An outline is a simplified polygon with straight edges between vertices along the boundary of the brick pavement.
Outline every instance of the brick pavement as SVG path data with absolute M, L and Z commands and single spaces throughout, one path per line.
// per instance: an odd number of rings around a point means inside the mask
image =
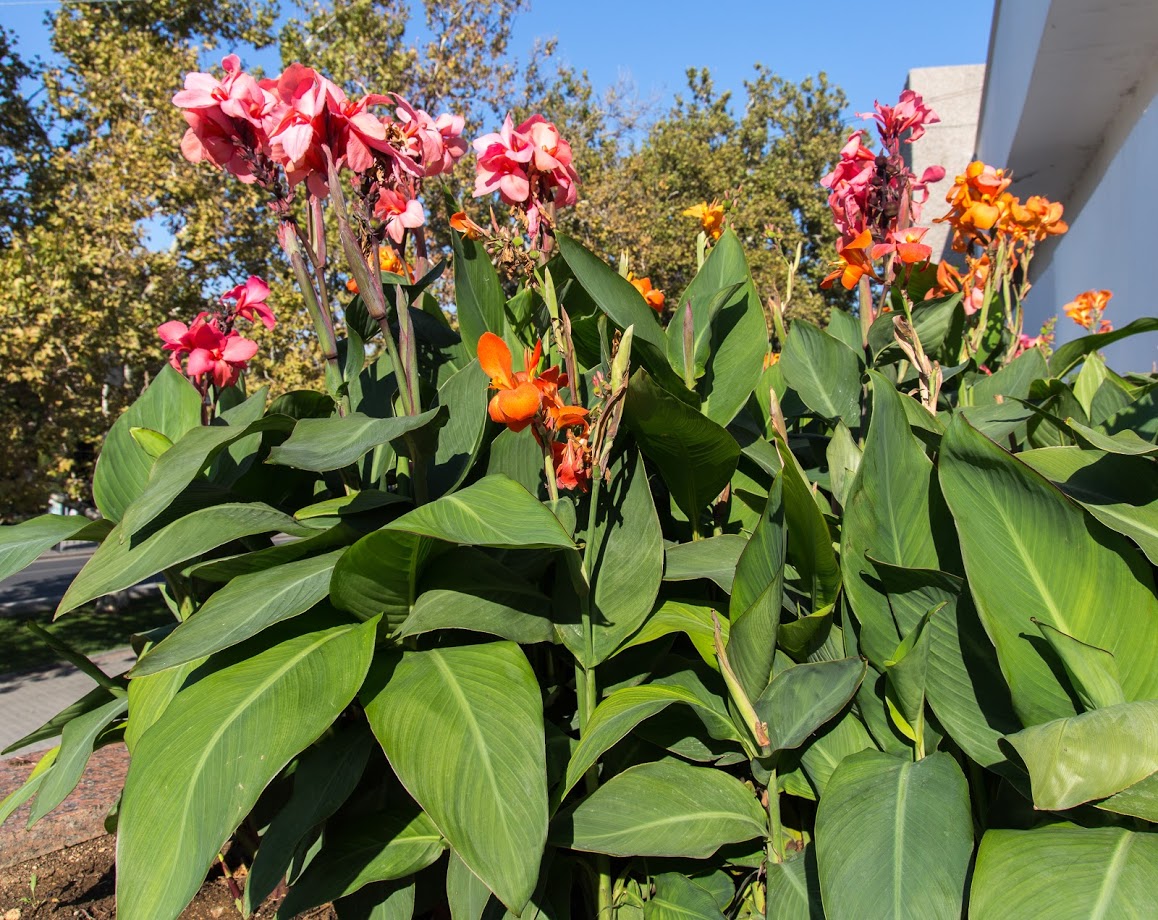
M 0 828 L 0 868 L 106 834 L 104 821 L 123 783 L 129 757 L 122 743 L 100 749 L 93 755 L 75 791 L 54 811 L 31 829 L 25 828 L 31 803 L 24 804 Z M 70 665 L 57 665 L 0 678 L 0 749 L 23 737 L 91 690 L 96 683 Z M 22 785 L 43 751 L 57 744 L 57 739 L 50 739 L 29 746 L 0 759 L 0 800 Z M 92 660 L 109 675 L 119 675 L 135 661 L 132 650 L 125 648 L 95 656 Z
M 80 698 L 96 685 L 91 679 L 69 664 L 50 666 L 37 670 L 0 677 L 0 750 L 35 730 L 59 712 Z M 92 659 L 109 675 L 117 675 L 128 669 L 136 659 L 131 650 L 126 648 L 105 653 Z M 20 753 L 46 749 L 54 745 L 55 741 L 46 741 L 23 749 Z

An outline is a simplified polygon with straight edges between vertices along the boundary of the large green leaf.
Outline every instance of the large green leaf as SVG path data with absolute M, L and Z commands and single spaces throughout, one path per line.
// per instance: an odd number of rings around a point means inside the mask
M 200 887 L 212 860 L 266 787 L 292 757 L 322 734 L 354 697 L 366 673 L 373 649 L 375 622 L 357 626 L 344 625 L 298 635 L 222 667 L 179 693 L 159 720 L 141 739 L 130 766 L 120 806 L 117 845 L 117 915 L 125 920 L 162 920 L 176 918 Z
M 90 536 L 103 537 L 105 529 L 111 526 L 107 521 L 92 521 L 80 515 L 68 515 L 44 514 L 16 525 L 0 527 L 0 582 L 20 571 L 57 543 L 80 536 L 85 537 Z
M 909 634 L 928 611 L 938 609 L 928 622 L 929 652 L 925 691 L 931 708 L 945 729 L 971 758 L 987 768 L 1008 772 L 1017 768 L 1009 768 L 999 742 L 1002 736 L 1021 728 L 993 647 L 980 622 L 968 591 L 963 591 L 963 579 L 945 572 L 896 566 L 872 560 L 900 630 Z
M 317 472 L 337 470 L 355 462 L 375 447 L 397 441 L 428 426 L 433 430 L 445 424 L 447 416 L 445 408 L 439 407 L 417 415 L 374 418 L 357 413 L 346 416 L 321 419 L 304 418 L 297 422 L 290 437 L 280 445 L 272 449 L 267 462 Z
M 439 433 L 438 446 L 429 476 L 429 487 L 433 497 L 451 492 L 461 484 L 476 459 L 482 444 L 487 417 L 488 380 L 476 361 L 472 361 L 449 377 L 439 389 L 439 405 L 447 408 L 448 420 Z
M 711 353 L 712 325 L 720 310 L 737 294 L 743 283 L 738 282 L 713 292 L 707 292 L 705 284 L 699 303 L 692 303 L 687 294 L 680 300 L 681 308 L 674 311 L 665 330 L 668 359 L 676 373 L 690 386 L 703 376 Z M 690 314 L 693 323 L 689 342 L 685 336 L 686 320 Z
M 691 300 L 696 343 L 710 335 L 710 346 L 705 373 L 697 388 L 703 396 L 703 413 L 721 425 L 729 424 L 747 401 L 762 374 L 762 361 L 768 349 L 767 325 L 759 294 L 752 280 L 742 246 L 734 231 L 729 229 L 716 241 L 703 265 L 680 299 L 679 306 Z M 676 309 L 667 331 L 669 344 L 677 334 L 682 341 L 683 310 Z M 722 294 L 725 299 L 718 312 L 713 315 L 707 308 L 711 298 Z M 736 285 L 742 285 L 731 296 L 725 292 Z
M 953 335 L 955 323 L 962 318 L 960 308 L 962 297 L 960 293 L 956 293 L 918 303 L 913 310 L 913 324 L 925 351 L 930 357 L 936 357 L 938 352 Z M 894 312 L 880 313 L 871 325 L 868 335 L 868 346 L 873 355 L 874 366 L 878 367 L 901 360 L 905 356 L 896 341 L 894 319 L 899 314 Z M 956 350 L 950 352 L 951 357 L 956 357 Z
M 766 816 L 750 789 L 721 770 L 691 766 L 681 761 L 670 760 L 636 765 L 613 777 L 571 810 L 560 814 L 552 826 L 552 840 L 571 849 L 621 856 L 677 856 L 705 859 L 722 846 L 762 836 L 766 831 Z
M 98 685 L 78 700 L 70 704 L 32 732 L 10 743 L 0 751 L 0 756 L 6 755 L 43 740 L 59 737 L 65 727 L 78 717 L 102 707 L 118 698 L 118 694 L 113 693 L 109 687 Z
M 599 257 L 565 234 L 557 234 L 560 254 L 577 281 L 600 309 L 621 330 L 634 326 L 633 348 L 638 347 L 647 354 L 647 362 L 653 373 L 661 372 L 651 365 L 657 360 L 661 367 L 668 367 L 666 356 L 666 343 L 655 313 L 626 279 L 613 270 Z
M 175 520 L 139 542 L 120 539 L 120 525 L 114 529 L 85 565 L 67 590 L 57 609 L 58 617 L 96 598 L 131 587 L 146 578 L 172 566 L 185 562 L 213 549 L 246 536 L 278 532 L 302 535 L 307 532 L 290 517 L 262 503 L 229 503 L 201 509 Z
M 437 828 L 428 816 L 410 802 L 385 812 L 360 815 L 327 828 L 323 847 L 291 889 L 276 915 L 283 920 L 291 920 L 310 908 L 354 893 L 370 883 L 398 879 L 414 874 L 437 860 L 446 847 Z
M 971 386 L 974 405 L 992 405 L 997 397 L 1025 399 L 1029 397 L 1031 384 L 1035 380 L 1049 376 L 1043 352 L 1040 348 L 1032 348 L 990 376 L 982 376 Z
M 861 361 L 857 354 L 844 344 L 805 320 L 798 319 L 792 323 L 781 357 L 780 365 L 787 382 L 811 410 L 827 420 L 841 420 L 850 428 L 858 427 L 860 420 L 860 393 Z
M 946 753 L 935 753 L 915 763 L 882 752 L 868 751 L 846 757 L 828 782 L 818 808 L 815 835 L 824 911 L 829 920 L 872 918 L 908 918 L 957 920 L 962 912 L 969 865 L 973 849 L 973 828 L 966 780 L 955 760 Z
M 705 578 L 711 580 L 727 593 L 731 593 L 738 561 L 748 541 L 742 535 L 724 534 L 697 541 L 668 546 L 665 551 L 664 581 L 675 582 Z
M 566 530 L 552 512 L 520 484 L 504 475 L 490 475 L 470 486 L 417 508 L 387 525 L 387 529 L 426 536 L 450 542 L 504 548 L 572 548 L 574 544 Z
M 532 584 L 480 550 L 463 546 L 445 554 L 420 583 L 418 596 L 411 613 L 398 631 L 398 636 L 411 636 L 442 629 L 460 629 L 491 634 L 523 644 L 556 641 L 555 627 L 550 618 L 550 600 Z
M 841 563 L 844 587 L 854 614 L 861 625 L 859 639 L 862 652 L 880 668 L 900 641 L 885 592 L 881 589 L 872 559 L 904 567 L 947 570 L 952 567 L 941 562 L 934 533 L 941 526 L 935 515 L 937 497 L 932 465 L 908 423 L 902 395 L 880 374 L 870 371 L 873 395 L 872 416 L 861 462 L 849 495 L 841 533 Z
M 707 709 L 712 712 L 696 694 L 680 686 L 650 684 L 642 686 L 625 688 L 612 693 L 597 706 L 584 729 L 581 739 L 571 756 L 564 782 L 558 793 L 560 800 L 578 782 L 599 757 L 643 721 L 675 703 L 681 703 L 696 709 Z
M 1048 917 L 1052 920 L 1087 920 L 1093 918 L 1144 920 L 1158 915 L 1158 834 L 1113 827 L 1087 828 L 1062 823 L 1026 830 L 987 830 L 980 844 L 970 892 L 969 920 L 1000 920 L 1017 917 Z
M 583 664 L 591 668 L 614 653 L 621 643 L 635 632 L 653 608 L 661 585 L 663 566 L 663 538 L 642 458 L 636 450 L 624 450 L 614 460 L 609 468 L 610 482 L 601 492 L 591 542 L 590 563 L 591 645 L 588 649 L 582 627 L 572 608 L 564 623 L 558 610 L 556 627 L 562 640 Z
M 1126 699 L 1158 698 L 1158 670 L 1152 666 L 1158 652 L 1158 601 L 1149 567 L 1124 538 L 1105 529 L 1062 495 L 1053 485 L 958 418 L 951 424 L 942 443 L 939 479 L 956 522 L 970 587 L 981 619 L 995 647 L 1018 714 L 1026 726 L 1075 715 L 1074 701 L 1057 673 L 1060 662 L 1030 620 L 1037 619 L 1080 641 L 1114 654 Z
M 1029 769 L 1035 807 L 1042 810 L 1059 811 L 1115 794 L 1141 781 L 1158 770 L 1158 700 L 1147 700 L 1110 706 L 1069 718 L 1032 726 L 1007 737 Z
M 1158 445 L 1142 438 L 1129 428 L 1113 434 L 1108 434 L 1098 429 L 1083 424 L 1071 417 L 1065 421 L 1073 431 L 1096 448 L 1113 454 L 1133 456 L 1146 456 L 1158 454 Z
M 834 771 L 846 757 L 861 751 L 875 749 L 872 739 L 855 712 L 847 711 L 839 718 L 821 729 L 820 733 L 803 748 L 800 757 L 802 766 L 813 786 L 822 795 Z
M 697 521 L 703 510 L 719 495 L 730 480 L 740 457 L 740 449 L 734 438 L 718 424 L 661 388 L 642 368 L 630 380 L 625 403 L 624 418 L 645 456 L 655 464 L 679 507 L 690 520 Z
M 175 668 L 145 677 L 129 681 L 128 694 L 130 718 L 125 726 L 124 741 L 130 753 L 134 753 L 141 738 L 156 723 L 180 690 L 184 687 L 190 676 L 205 661 L 197 660 Z
M 803 469 L 784 443 L 778 441 L 778 449 L 783 461 L 783 497 L 786 528 L 791 537 L 788 544 L 788 555 L 811 592 L 813 611 L 835 603 L 841 583 L 841 573 L 833 547 L 832 535 Z
M 513 912 L 520 912 L 534 891 L 547 832 L 546 762 L 542 706 L 538 682 L 522 651 L 512 642 L 501 642 L 414 652 L 380 661 L 371 673 L 362 697 L 370 723 L 396 774 L 469 867 Z
M 714 608 L 705 604 L 673 600 L 667 600 L 651 614 L 637 632 L 626 641 L 618 651 L 622 651 L 676 633 L 685 633 L 704 661 L 712 667 L 718 669 L 714 646 L 714 634 L 715 624 L 712 618 Z M 725 645 L 730 635 L 730 625 L 727 619 L 718 620 Z
M 655 894 L 643 905 L 643 920 L 724 920 L 724 916 L 711 893 L 683 875 L 676 873 L 664 873 L 654 878 Z
M 469 869 L 452 850 L 450 854 L 447 868 L 446 891 L 448 906 L 452 920 L 481 920 L 491 898 L 491 891 Z
M 1049 362 L 1049 369 L 1052 376 L 1060 378 L 1087 355 L 1122 339 L 1140 333 L 1158 331 L 1158 317 L 1144 317 L 1133 321 L 1125 326 L 1106 333 L 1101 333 L 1084 336 L 1066 343 L 1057 348 L 1051 356 Z
M 306 612 L 328 596 L 332 569 L 345 550 L 338 551 L 237 577 L 215 593 L 190 617 L 140 659 L 131 672 L 130 677 L 139 677 L 159 672 L 217 652 L 250 638 L 271 625 Z
M 331 600 L 334 605 L 361 618 L 383 615 L 384 632 L 393 632 L 406 620 L 418 595 L 417 582 L 427 563 L 446 547 L 431 538 L 399 531 L 379 530 L 365 536 L 348 549 L 334 567 L 330 585 Z
M 1130 787 L 1097 803 L 1097 808 L 1114 813 L 1138 817 L 1153 823 L 1158 823 L 1158 771 Z
M 104 442 L 94 473 L 93 484 L 94 501 L 104 517 L 115 522 L 120 521 L 129 505 L 144 491 L 154 459 L 132 437 L 131 428 L 147 428 L 162 434 L 171 442 L 176 442 L 184 433 L 201 424 L 201 396 L 188 380 L 167 364 L 144 392 L 115 422 Z
M 247 425 L 219 425 L 192 428 L 183 435 L 154 462 L 147 481 L 141 493 L 125 511 L 121 532 L 121 540 L 130 537 L 168 508 L 186 487 L 227 447 L 247 437 L 269 431 L 287 431 L 293 428 L 294 420 L 284 415 L 273 415 Z
M 296 850 L 309 832 L 331 816 L 347 799 L 354 790 L 367 763 L 374 739 L 363 724 L 338 730 L 302 754 L 294 772 L 293 791 L 262 835 L 258 851 L 250 865 L 244 892 L 246 915 L 255 910 L 276 887 L 289 870 Z
M 55 762 L 42 781 L 29 817 L 29 827 L 62 803 L 77 785 L 93 751 L 98 735 L 114 720 L 126 711 L 128 704 L 127 698 L 121 697 L 76 717 L 62 728 L 60 750 Z
M 865 675 L 867 666 L 859 657 L 797 665 L 780 671 L 754 703 L 757 714 L 767 727 L 771 750 L 775 752 L 799 747 L 807 738 L 836 715 L 853 696 Z
M 479 338 L 488 330 L 502 337 L 504 329 L 504 312 L 505 298 L 498 275 L 483 244 L 452 230 L 451 234 L 454 251 L 454 271 L 456 314 L 464 345 L 471 356 L 475 355 Z
M 772 677 L 775 647 L 783 600 L 783 591 L 786 536 L 782 498 L 783 475 L 778 475 L 770 491 L 764 512 L 737 565 L 729 607 L 730 628 L 726 647 L 730 664 L 749 699 L 755 699 L 764 691 Z
M 1131 538 L 1154 564 L 1158 564 L 1158 471 L 1148 459 L 1106 453 L 1095 450 L 1085 450 L 1074 446 L 1035 449 L 1018 453 L 1018 458 L 1050 480 L 1071 498 L 1079 502 L 1103 524 Z
M 820 887 L 814 846 L 809 846 L 803 854 L 789 861 L 767 864 L 767 879 L 765 920 L 820 920 L 823 916 Z

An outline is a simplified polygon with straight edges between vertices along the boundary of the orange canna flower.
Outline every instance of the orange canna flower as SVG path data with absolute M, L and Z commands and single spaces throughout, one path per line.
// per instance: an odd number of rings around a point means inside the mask
M 1041 196 L 1030 196 L 1024 204 L 1014 197 L 1011 203 L 1005 224 L 1005 229 L 1017 238 L 1039 241 L 1049 236 L 1059 235 L 1068 231 L 1068 225 L 1062 218 L 1064 206 Z
M 379 266 L 382 271 L 400 275 L 413 282 L 414 278 L 411 268 L 400 258 L 392 247 L 387 245 L 381 245 L 379 249 Z M 356 294 L 360 292 L 356 280 L 352 278 L 347 281 L 346 287 L 350 292 Z
M 477 240 L 483 238 L 485 234 L 482 228 L 466 215 L 465 211 L 459 211 L 452 215 L 449 222 L 451 228 L 473 240 Z
M 836 268 L 821 282 L 821 287 L 826 289 L 831 287 L 834 281 L 838 278 L 846 289 L 850 290 L 856 287 L 861 277 L 867 275 L 875 279 L 870 252 L 873 245 L 873 239 L 869 230 L 865 229 L 855 238 L 847 243 L 838 242 L 837 247 L 839 259 L 830 264 Z
M 1065 314 L 1080 326 L 1084 327 L 1092 331 L 1097 327 L 1098 332 L 1110 331 L 1113 327 L 1106 321 L 1101 319 L 1103 313 L 1113 295 L 1110 290 L 1091 290 L 1078 295 L 1075 300 L 1065 305 L 1064 310 Z
M 488 332 L 479 339 L 477 353 L 481 368 L 491 377 L 491 387 L 497 391 L 490 401 L 488 409 L 492 419 L 516 432 L 522 431 L 540 414 L 544 394 L 534 381 L 532 374 L 541 357 L 541 342 L 537 344 L 533 353 L 524 355 L 524 371 L 513 372 L 511 351 L 498 335 Z
M 643 297 L 649 306 L 657 312 L 662 312 L 665 300 L 664 294 L 660 291 L 653 288 L 649 277 L 637 278 L 629 272 L 627 279 Z
M 714 240 L 719 238 L 723 230 L 724 214 L 724 208 L 719 202 L 714 200 L 710 203 L 703 202 L 690 207 L 683 211 L 681 215 L 695 218 L 700 220 L 703 232 Z

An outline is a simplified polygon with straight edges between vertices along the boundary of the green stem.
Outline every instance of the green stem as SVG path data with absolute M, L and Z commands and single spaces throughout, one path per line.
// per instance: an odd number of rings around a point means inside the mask
M 329 311 L 323 309 L 319 302 L 313 279 L 301 251 L 300 235 L 289 254 L 291 263 L 298 285 L 301 290 L 316 331 L 326 364 L 326 376 L 327 388 L 332 394 L 338 392 L 343 381 L 338 355 L 336 337 Z M 348 395 L 336 398 L 340 416 L 348 414 L 349 408 Z
M 557 502 L 559 498 L 558 489 L 550 442 L 547 438 L 547 432 L 543 430 L 540 434 L 540 443 L 542 448 L 544 472 L 549 496 L 553 502 Z
M 783 832 L 780 811 L 777 770 L 773 767 L 769 780 L 769 784 L 766 790 L 767 796 L 767 810 L 769 821 L 769 836 L 766 849 L 767 860 L 772 863 L 783 863 L 783 854 L 781 850 L 783 838 Z
M 591 612 L 591 561 L 597 521 L 597 513 L 602 474 L 597 464 L 592 467 L 592 486 L 582 565 L 582 573 L 588 589 L 582 599 L 581 612 L 585 654 L 584 661 L 591 661 L 594 657 L 593 626 Z M 580 737 L 584 734 L 598 700 L 595 670 L 576 661 L 576 689 L 578 698 Z M 593 858 L 597 884 L 597 917 L 601 920 L 612 918 L 614 911 L 614 895 L 609 856 L 597 853 Z M 594 764 L 585 775 L 585 785 L 589 795 L 598 788 L 598 767 Z

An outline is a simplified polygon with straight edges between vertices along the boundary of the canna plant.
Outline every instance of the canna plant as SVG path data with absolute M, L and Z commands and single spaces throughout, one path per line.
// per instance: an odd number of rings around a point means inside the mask
M 229 862 L 239 911 L 246 916 L 275 894 L 283 918 L 332 901 L 339 917 L 707 918 L 1149 916 L 1158 910 L 1158 633 L 1157 379 L 1109 370 L 1097 350 L 1127 335 L 1158 330 L 1158 319 L 1102 330 L 1103 292 L 1089 292 L 1066 309 L 1092 331 L 1056 349 L 1023 333 L 1020 306 L 1034 244 L 1063 228 L 1060 205 L 1012 198 L 1004 173 L 977 163 L 953 185 L 948 216 L 967 269 L 933 265 L 917 221 L 931 174 L 912 176 L 899 151 L 936 117 L 914 93 L 876 111 L 882 148 L 872 154 L 857 131 L 825 183 L 842 238 L 830 279 L 859 294 L 857 315 L 835 309 L 826 331 L 791 317 L 791 288 L 765 312 L 724 209 L 701 205 L 700 271 L 685 291 L 667 296 L 558 231 L 558 212 L 576 201 L 578 180 L 567 141 L 540 115 L 477 141 L 477 198 L 498 193 L 511 216 L 482 226 L 453 204 L 454 311 L 435 299 L 440 271 L 423 238 L 422 188 L 465 153 L 461 119 L 418 112 L 396 95 L 350 101 L 332 82 L 300 65 L 259 83 L 226 58 L 224 79 L 194 73 L 176 99 L 191 126 L 182 149 L 267 190 L 325 356 L 323 390 L 248 394 L 242 368 L 255 351 L 234 324 L 275 319 L 256 278 L 192 322 L 160 327 L 171 362 L 108 433 L 93 485 L 100 521 L 45 516 L 0 531 L 0 577 L 66 537 L 101 543 L 60 604 L 57 617 L 160 572 L 173 623 L 131 638 L 139 660 L 126 674 L 106 675 L 74 651 L 62 649 L 98 686 L 20 744 L 60 736 L 26 784 L 0 806 L 0 818 L 29 801 L 34 822 L 66 798 L 95 747 L 124 741 L 132 761 L 116 811 L 118 915 L 125 920 L 177 918 L 216 861 Z

